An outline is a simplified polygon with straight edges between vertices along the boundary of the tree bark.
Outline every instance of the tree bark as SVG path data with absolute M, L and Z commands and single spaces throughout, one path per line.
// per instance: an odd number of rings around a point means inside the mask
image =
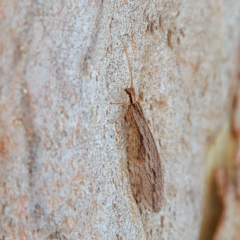
M 204 224 L 210 219 L 205 213 L 208 188 L 205 180 L 213 176 L 215 167 L 209 163 L 208 153 L 224 126 L 231 124 L 232 106 L 238 90 L 240 2 L 236 1 L 156 1 L 143 2 L 131 1 L 12 1 L 2 0 L 1 4 L 0 39 L 1 66 L 0 71 L 1 106 L 0 125 L 0 205 L 0 239 L 183 239 L 188 240 L 204 238 Z M 130 73 L 124 47 L 129 55 L 137 96 L 156 142 L 164 169 L 164 201 L 160 213 L 141 212 L 132 195 L 127 163 L 124 119 L 111 123 L 126 111 L 110 102 L 128 102 L 128 98 L 123 89 L 130 85 Z

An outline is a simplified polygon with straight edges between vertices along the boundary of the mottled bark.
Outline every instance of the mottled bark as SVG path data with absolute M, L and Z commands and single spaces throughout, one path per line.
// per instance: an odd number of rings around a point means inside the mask
M 127 1 L 60 1 L 2 0 L 1 4 L 0 25 L 0 102 L 1 106 L 0 127 L 0 239 L 182 239 L 187 240 L 198 239 L 208 217 L 205 213 L 208 188 L 205 181 L 215 175 L 215 167 L 211 168 L 208 155 L 212 145 L 223 127 L 231 124 L 232 106 L 238 87 L 240 1 L 210 1 L 151 1 L 147 2 Z M 132 194 L 127 167 L 125 120 L 110 123 L 126 111 L 110 102 L 127 102 L 128 98 L 123 89 L 129 86 L 129 70 L 120 39 L 125 44 L 131 63 L 136 93 L 156 142 L 164 169 L 164 202 L 160 213 L 140 212 Z

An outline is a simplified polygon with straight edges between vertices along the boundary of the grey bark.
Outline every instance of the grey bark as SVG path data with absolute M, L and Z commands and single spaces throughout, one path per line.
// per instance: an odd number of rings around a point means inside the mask
M 210 142 L 229 119 L 237 86 L 239 43 L 240 2 L 232 0 L 228 1 L 151 1 L 147 2 L 127 1 L 35 1 L 28 0 L 17 1 L 1 1 L 1 26 L 0 47 L 1 51 L 0 86 L 1 91 L 0 140 L 0 183 L 1 206 L 0 217 L 0 239 L 165 239 L 199 239 L 203 214 L 205 181 L 208 165 L 206 159 Z M 113 123 L 125 110 L 109 103 L 129 101 L 123 89 L 129 86 L 129 69 L 120 39 L 125 43 L 131 63 L 136 91 L 157 144 L 164 168 L 164 203 L 159 214 L 147 213 L 141 214 L 131 192 L 128 176 L 123 120 Z

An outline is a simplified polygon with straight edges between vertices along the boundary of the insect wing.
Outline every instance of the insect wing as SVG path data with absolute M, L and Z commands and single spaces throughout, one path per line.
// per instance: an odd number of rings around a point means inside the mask
M 162 168 L 158 151 L 154 139 L 145 119 L 141 108 L 138 102 L 134 103 L 136 104 L 131 104 L 128 109 L 126 120 L 130 125 L 129 129 L 131 130 L 128 134 L 128 152 L 129 164 L 130 178 L 132 186 L 133 193 L 136 200 L 139 205 L 144 205 L 148 209 L 154 212 L 159 212 L 162 204 L 163 196 L 163 177 Z

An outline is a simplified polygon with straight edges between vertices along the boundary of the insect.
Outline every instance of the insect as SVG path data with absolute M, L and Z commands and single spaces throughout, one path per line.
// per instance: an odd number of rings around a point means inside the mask
M 159 213 L 163 200 L 164 183 L 163 178 L 163 171 L 157 147 L 152 134 L 149 128 L 140 105 L 136 98 L 135 90 L 133 86 L 133 81 L 132 72 L 128 55 L 124 45 L 122 42 L 127 59 L 130 75 L 130 87 L 124 89 L 131 101 L 127 104 L 121 103 L 120 104 L 127 106 L 127 112 L 117 120 L 123 117 L 127 124 L 126 141 L 127 139 L 127 147 L 128 167 L 133 195 L 140 209 L 145 208 L 153 212 Z

